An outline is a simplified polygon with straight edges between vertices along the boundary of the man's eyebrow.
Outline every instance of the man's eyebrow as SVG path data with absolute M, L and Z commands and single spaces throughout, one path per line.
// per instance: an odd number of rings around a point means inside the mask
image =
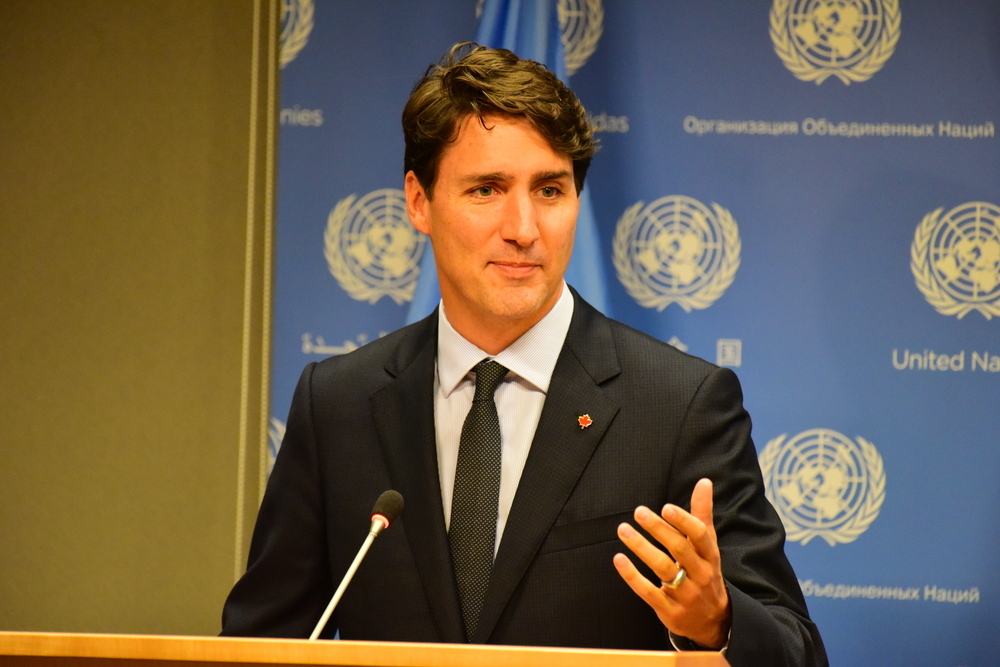
M 465 183 L 474 183 L 492 181 L 497 181 L 502 182 L 512 180 L 512 176 L 504 172 L 490 172 L 492 173 L 476 174 L 472 174 L 461 178 L 461 181 Z
M 535 182 L 558 180 L 565 178 L 572 177 L 573 173 L 567 170 L 561 170 L 559 171 L 553 171 L 541 172 L 534 175 L 532 180 Z
M 505 172 L 489 172 L 491 173 L 473 174 L 461 178 L 462 183 L 475 183 L 495 181 L 496 182 L 508 182 L 515 179 L 512 175 Z M 568 170 L 559 170 L 557 171 L 546 171 L 533 174 L 531 178 L 531 183 L 556 180 L 572 177 L 573 173 Z

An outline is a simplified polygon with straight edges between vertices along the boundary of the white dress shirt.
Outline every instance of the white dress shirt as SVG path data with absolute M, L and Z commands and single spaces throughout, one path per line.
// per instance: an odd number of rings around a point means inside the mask
M 573 314 L 574 300 L 564 282 L 561 295 L 549 313 L 508 347 L 493 357 L 462 337 L 448 321 L 443 302 L 439 307 L 438 345 L 434 386 L 434 404 L 437 458 L 446 529 L 449 525 L 461 431 L 475 394 L 475 376 L 470 370 L 485 358 L 492 358 L 510 371 L 494 393 L 501 433 L 502 455 L 496 538 L 494 556 L 498 548 L 518 484 L 542 410 L 556 361 L 563 346 Z

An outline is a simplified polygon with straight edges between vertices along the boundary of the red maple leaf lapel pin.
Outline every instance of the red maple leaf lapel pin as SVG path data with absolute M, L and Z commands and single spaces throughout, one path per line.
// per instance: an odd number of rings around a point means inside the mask
M 581 429 L 584 429 L 592 425 L 593 421 L 589 415 L 590 414 L 585 414 L 578 417 L 578 423 Z

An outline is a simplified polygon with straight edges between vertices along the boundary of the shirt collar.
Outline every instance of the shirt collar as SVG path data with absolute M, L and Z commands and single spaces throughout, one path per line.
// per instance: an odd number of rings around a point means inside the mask
M 509 346 L 492 358 L 541 391 L 547 393 L 553 371 L 568 332 L 574 309 L 574 300 L 564 281 L 561 295 L 552 309 L 537 323 Z M 439 384 L 446 397 L 450 395 L 476 364 L 486 357 L 491 356 L 470 342 L 454 329 L 448 320 L 443 302 L 439 306 L 437 368 Z

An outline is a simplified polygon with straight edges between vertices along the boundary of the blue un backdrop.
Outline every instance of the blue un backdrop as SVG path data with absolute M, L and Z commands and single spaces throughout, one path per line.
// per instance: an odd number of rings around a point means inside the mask
M 400 113 L 413 84 L 453 43 L 475 39 L 544 61 L 580 95 L 602 140 L 586 185 L 591 211 L 581 222 L 570 281 L 605 313 L 740 374 L 770 499 L 786 524 L 788 553 L 835 665 L 991 665 L 1000 651 L 1000 483 L 1000 154 L 995 125 L 1000 119 L 1000 4 L 990 0 L 945 3 L 932 0 L 615 0 L 365 2 L 361 0 L 286 0 L 283 38 L 271 406 L 276 449 L 297 377 L 306 362 L 349 351 L 430 311 L 437 299 L 429 245 L 409 227 L 403 206 Z

